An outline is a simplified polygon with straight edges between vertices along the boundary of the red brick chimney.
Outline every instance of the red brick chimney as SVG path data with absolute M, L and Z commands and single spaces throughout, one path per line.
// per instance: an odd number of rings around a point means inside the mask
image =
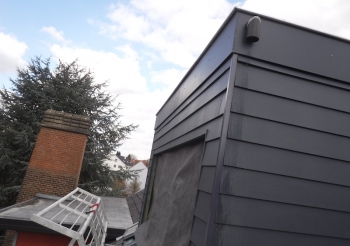
M 70 192 L 77 187 L 84 153 L 91 122 L 90 117 L 50 110 L 47 110 L 39 132 L 35 146 L 30 160 L 27 169 L 17 200 L 17 202 L 21 202 L 33 198 L 37 193 L 41 193 L 58 196 L 63 196 Z

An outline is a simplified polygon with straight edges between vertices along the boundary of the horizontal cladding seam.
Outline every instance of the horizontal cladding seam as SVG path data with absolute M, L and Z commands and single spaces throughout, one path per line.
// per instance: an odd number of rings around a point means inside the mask
M 243 142 L 254 144 L 255 144 L 268 147 L 284 150 L 293 152 L 298 153 L 314 156 L 329 159 L 339 161 L 350 163 L 350 161 L 345 160 L 341 159 L 338 159 L 330 157 L 318 155 L 306 152 L 302 152 L 297 150 L 283 148 L 276 146 L 268 145 L 255 142 L 248 141 L 235 138 L 227 136 L 229 137 L 226 138 L 233 140 Z
M 325 210 L 338 212 L 350 214 L 350 211 L 341 210 L 322 207 L 316 206 L 306 205 L 298 203 L 289 202 L 285 202 L 276 200 L 271 200 L 269 199 L 252 197 L 225 192 L 223 192 L 220 188 L 220 194 L 222 195 L 234 197 L 238 197 L 251 199 L 265 201 L 286 204 L 299 206 Z M 324 184 L 332 186 L 341 186 L 346 188 L 350 188 L 349 186 L 345 186 L 329 183 L 327 183 L 319 181 L 310 180 L 301 178 L 282 175 L 271 173 L 260 171 L 249 169 L 245 169 L 240 167 L 224 166 L 226 167 L 234 169 L 238 169 L 248 171 L 262 173 L 270 175 L 286 177 L 286 178 L 293 179 L 303 180 L 304 181 L 317 183 Z
M 267 174 L 284 177 L 297 179 L 299 180 L 303 180 L 318 183 L 337 186 L 348 188 L 350 188 L 350 185 L 345 185 L 333 183 L 317 180 L 310 179 L 294 176 L 287 175 L 278 173 L 272 173 L 267 171 L 263 171 L 249 168 L 245 168 L 237 166 L 226 165 L 224 164 L 225 167 L 238 169 L 242 170 L 246 170 L 254 172 L 262 173 Z M 235 138 L 235 141 L 239 141 L 241 140 L 236 140 Z M 244 142 L 246 141 L 242 141 L 240 142 Z M 332 158 L 327 158 L 330 159 Z M 203 192 L 205 192 L 204 190 Z
M 193 120 L 196 115 L 194 114 L 198 113 L 202 113 L 206 106 L 212 106 L 216 104 L 211 104 L 216 100 L 220 101 L 219 100 L 221 96 L 222 98 L 223 97 L 226 90 L 224 91 L 213 98 L 207 103 L 194 112 L 190 115 L 177 124 L 166 133 L 157 139 L 153 141 L 153 143 L 157 143 L 157 142 L 162 140 L 165 137 L 173 130 L 180 126 L 182 124 L 187 120 Z M 192 126 L 190 127 L 195 127 L 191 129 L 178 136 L 179 137 L 186 134 L 186 133 L 198 128 L 199 127 L 221 116 L 223 114 L 218 111 L 216 114 L 215 112 L 215 116 L 210 116 L 214 118 L 206 119 L 205 120 L 205 121 L 200 123 L 200 125 L 196 126 Z M 222 99 L 221 97 L 220 106 L 222 102 Z M 207 116 L 209 115 L 207 114 L 203 114 Z
M 167 118 L 165 118 L 163 122 L 159 124 L 157 128 L 155 129 L 155 133 L 159 132 L 165 126 L 169 123 L 170 123 L 173 118 L 174 118 L 184 110 L 188 106 L 195 100 L 199 97 L 216 82 L 231 68 L 229 67 L 227 67 L 223 72 L 218 75 L 215 79 L 205 87 L 204 87 L 202 92 L 201 92 L 191 100 L 187 102 L 186 102 L 189 98 L 199 90 L 201 89 L 200 87 L 205 85 L 205 84 L 209 79 L 211 75 L 200 85 L 199 85 L 195 91 L 191 94 L 175 109 L 173 111 Z M 178 112 L 175 112 L 183 106 L 185 107 Z M 217 70 L 218 70 L 221 68 L 219 67 Z M 216 72 L 215 70 L 214 74 Z
M 221 96 L 226 92 L 227 88 L 225 88 L 217 94 L 204 104 L 200 106 L 194 111 L 180 121 L 171 128 L 170 128 L 161 135 L 156 138 L 156 136 L 153 140 L 153 142 L 155 142 L 160 139 L 167 133 L 173 129 L 184 121 L 192 116 L 197 112 L 203 108 L 214 100 Z M 169 121 L 162 129 L 168 124 L 169 124 L 173 121 Z M 188 107 L 190 105 L 189 103 Z M 173 118 L 174 119 L 176 116 Z M 156 132 L 155 135 L 157 134 Z
M 215 222 L 215 225 L 219 225 L 231 227 L 236 227 L 245 228 L 261 230 L 266 231 L 270 231 L 286 233 L 302 235 L 306 235 L 316 237 L 320 237 L 336 239 L 349 240 L 350 242 L 350 239 L 349 238 L 331 237 L 333 236 L 318 235 L 314 234 L 304 233 L 289 231 L 277 230 L 265 228 L 255 227 L 248 226 L 234 225 L 221 223 Z
M 250 91 L 263 94 L 280 98 L 287 100 L 288 100 L 301 103 L 318 107 L 331 110 L 338 112 L 349 114 L 350 114 L 350 112 L 348 111 L 346 111 L 321 105 L 309 102 L 298 100 L 299 99 L 290 98 L 283 96 L 275 94 L 250 88 L 244 87 L 240 85 L 235 85 L 235 87 L 242 89 L 246 91 Z M 350 97 L 350 92 L 349 95 Z M 232 113 L 232 110 L 231 111 Z
M 199 189 L 197 190 L 201 190 L 199 191 L 207 194 L 210 195 L 213 193 L 211 192 L 209 192 L 204 190 Z M 209 167 L 211 167 L 210 165 Z M 213 167 L 215 167 L 214 165 Z M 203 166 L 202 165 L 202 167 L 203 167 Z M 205 165 L 205 167 L 206 167 L 206 166 Z M 199 187 L 198 186 L 198 188 L 199 188 Z
M 298 125 L 294 125 L 290 123 L 283 122 L 270 119 L 266 118 L 264 118 L 247 114 L 241 113 L 235 111 L 231 111 L 231 113 L 239 115 L 245 116 L 262 120 L 276 123 L 286 125 L 295 127 L 312 131 L 320 132 L 326 134 L 332 135 L 345 138 L 349 138 L 350 140 L 350 136 L 346 136 L 330 132 L 328 132 L 320 130 L 307 127 Z M 333 159 L 335 158 L 330 158 Z M 229 136 L 228 138 L 230 138 Z M 349 160 L 348 162 L 350 162 Z
M 251 57 L 247 57 L 241 54 L 240 53 L 239 57 L 245 57 L 239 60 L 238 64 L 248 65 L 249 66 L 258 68 L 270 71 L 289 76 L 293 77 L 298 78 L 312 82 L 330 86 L 332 87 L 339 88 L 350 91 L 350 85 L 343 81 L 332 78 L 321 76 L 323 75 L 315 74 L 309 72 L 285 66 L 281 66 L 280 64 L 276 64 L 265 61 L 258 60 Z M 246 59 L 250 59 L 249 61 Z M 320 81 L 325 80 L 327 81 Z
M 201 125 L 200 125 L 181 135 L 176 137 L 161 145 L 156 148 L 152 149 L 152 151 L 158 151 L 156 150 L 162 147 L 167 144 L 171 143 L 171 142 L 176 140 L 188 134 L 205 125 L 213 121 L 214 121 L 219 118 L 223 116 L 221 115 L 219 115 L 210 120 L 206 122 L 205 122 Z M 210 139 L 210 141 L 216 139 L 218 138 L 212 138 L 214 139 Z M 201 134 L 203 135 L 206 133 Z M 153 143 L 155 143 L 154 141 Z
M 172 110 L 172 112 L 176 111 L 186 100 L 186 99 L 190 97 L 203 85 L 210 80 L 211 77 L 222 68 L 226 66 L 228 66 L 225 70 L 230 69 L 229 65 L 230 63 L 230 59 L 233 54 L 233 52 L 230 52 L 217 67 L 199 84 L 198 85 L 183 101 L 183 102 L 179 104 L 176 108 Z M 177 87 L 175 89 L 161 108 L 156 114 L 157 118 L 159 117 L 159 113 L 161 113 L 161 112 L 170 101 L 170 99 L 176 94 L 174 94 L 179 88 L 183 81 L 181 81 Z M 161 122 L 162 123 L 157 124 L 157 121 L 155 125 L 155 130 L 171 115 L 167 115 Z M 188 75 L 186 74 L 184 78 Z M 225 72 L 224 70 L 223 74 Z
M 346 214 L 350 214 L 350 212 L 336 210 L 324 208 L 315 207 L 306 205 L 296 204 L 289 203 L 285 202 L 276 201 L 266 200 L 259 198 L 247 197 L 243 196 L 226 194 L 219 192 L 220 197 L 221 196 L 230 197 L 235 197 L 245 199 L 253 200 L 257 201 L 261 201 L 269 203 L 280 204 L 293 206 L 297 207 L 308 208 L 318 210 L 320 210 L 332 212 Z M 217 223 L 216 221 L 215 223 Z

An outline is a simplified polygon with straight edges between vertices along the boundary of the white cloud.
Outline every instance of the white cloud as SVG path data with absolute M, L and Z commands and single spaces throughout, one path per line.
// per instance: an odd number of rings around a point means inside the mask
M 116 54 L 112 52 L 97 51 L 85 48 L 73 48 L 65 46 L 61 46 L 56 44 L 51 47 L 52 54 L 58 58 L 68 62 L 70 62 L 78 58 L 80 64 L 93 70 L 97 82 L 98 81 L 109 81 L 110 85 L 110 91 L 115 94 L 135 94 L 142 93 L 147 90 L 146 81 L 140 74 L 139 69 L 139 63 L 135 58 L 135 51 L 130 51 L 131 48 L 121 47 L 119 49 L 124 51 L 124 57 L 120 57 Z
M 64 38 L 64 34 L 63 31 L 58 31 L 55 27 L 51 26 L 48 27 L 44 26 L 40 31 L 44 32 L 48 34 L 56 40 L 62 43 L 69 43 L 70 41 Z
M 155 71 L 151 72 L 152 78 L 151 77 L 151 82 L 160 84 L 165 85 L 168 90 L 174 90 L 175 88 L 184 76 L 186 72 L 186 70 L 181 70 L 173 68 L 172 69 L 168 69 L 157 71 Z
M 0 32 L 0 73 L 10 73 L 15 72 L 17 67 L 23 68 L 27 64 L 23 57 L 28 47 L 25 43 L 17 40 L 17 38 L 11 35 Z
M 184 0 L 173 1 L 155 0 L 132 0 L 129 5 L 120 4 L 111 6 L 107 16 L 110 21 L 109 23 L 103 23 L 95 21 L 94 23 L 100 26 L 101 33 L 115 39 L 124 39 L 144 44 L 160 55 L 164 61 L 169 62 L 184 68 L 189 68 L 202 51 L 233 8 L 233 5 L 226 0 L 219 0 L 215 1 L 207 0 L 194 0 L 190 1 Z
M 350 39 L 350 6 L 349 1 L 345 0 L 290 0 L 263 0 L 265 1 L 257 0 L 247 0 L 242 6 L 242 8 L 290 22 L 317 30 L 345 38 Z

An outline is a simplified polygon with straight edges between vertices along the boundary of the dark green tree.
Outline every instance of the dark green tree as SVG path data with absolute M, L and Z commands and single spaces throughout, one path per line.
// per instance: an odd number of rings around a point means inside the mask
M 103 162 L 121 143 L 137 126 L 132 124 L 125 126 L 121 123 L 119 111 L 121 105 L 115 102 L 116 98 L 106 92 L 107 82 L 96 82 L 91 71 L 80 66 L 77 61 L 70 63 L 59 62 L 55 68 L 51 69 L 50 59 L 42 59 L 38 57 L 31 60 L 26 69 L 17 69 L 17 78 L 11 80 L 12 85 L 10 89 L 3 88 L 0 92 L 0 208 L 14 203 L 22 182 L 36 139 L 45 110 L 49 109 L 90 116 L 92 121 L 91 134 L 88 138 L 79 183 L 80 187 L 96 194 L 118 195 L 121 191 L 111 190 L 114 180 L 132 178 L 135 174 L 127 170 L 112 172 Z

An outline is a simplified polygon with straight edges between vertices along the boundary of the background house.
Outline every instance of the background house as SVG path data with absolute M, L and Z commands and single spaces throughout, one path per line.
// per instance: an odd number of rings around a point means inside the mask
M 118 152 L 114 155 L 110 155 L 108 160 L 104 160 L 106 161 L 104 162 L 111 170 L 116 171 L 120 169 L 122 166 L 125 170 L 125 168 L 129 168 L 133 166 L 134 164 L 127 158 L 123 156 L 122 156 L 120 152 Z
M 130 170 L 136 171 L 134 170 L 139 170 L 138 175 L 138 180 L 140 183 L 140 190 L 144 189 L 145 187 L 146 181 L 148 170 L 148 169 L 145 164 L 141 161 L 139 162 L 130 168 Z M 133 180 L 128 180 L 126 182 L 128 186 L 132 181 Z

